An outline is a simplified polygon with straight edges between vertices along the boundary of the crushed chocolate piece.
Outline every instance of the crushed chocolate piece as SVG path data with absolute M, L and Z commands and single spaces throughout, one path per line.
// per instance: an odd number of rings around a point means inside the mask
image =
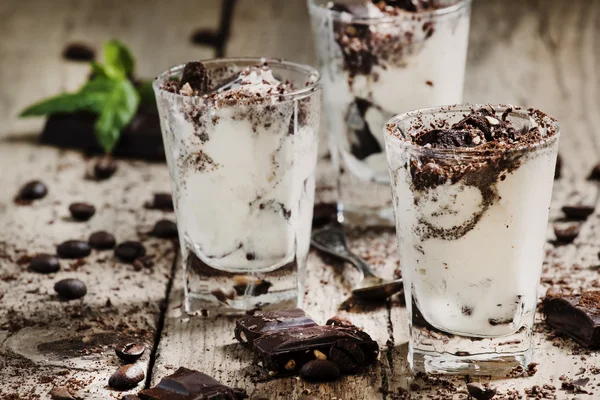
M 205 67 L 202 63 L 198 61 L 188 62 L 185 66 L 182 73 L 180 84 L 180 90 L 186 83 L 190 86 L 192 90 L 196 91 L 199 93 L 206 93 L 208 90 L 208 79 L 207 72 Z

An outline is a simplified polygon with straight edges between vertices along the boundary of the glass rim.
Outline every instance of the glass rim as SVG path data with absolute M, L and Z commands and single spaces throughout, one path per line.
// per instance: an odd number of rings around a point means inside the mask
M 560 135 L 560 127 L 557 120 L 549 115 L 537 109 L 527 108 L 505 104 L 475 104 L 466 103 L 453 105 L 439 106 L 419 109 L 396 115 L 389 120 L 383 128 L 383 132 L 386 143 L 390 143 L 417 154 L 425 154 L 432 157 L 485 157 L 496 156 L 504 154 L 527 153 L 550 147 L 559 141 Z M 521 118 L 532 120 L 538 124 L 543 123 L 546 128 L 551 130 L 555 133 L 534 144 L 525 144 L 507 149 L 445 148 L 426 148 L 407 141 L 395 134 L 398 124 L 407 120 L 426 114 L 430 115 L 437 114 L 469 112 L 473 109 L 491 107 L 496 114 L 511 109 L 510 115 L 516 115 Z
M 305 74 L 308 77 L 314 77 L 314 80 L 308 85 L 292 91 L 281 94 L 277 93 L 262 97 L 268 99 L 277 98 L 279 104 L 307 97 L 317 92 L 321 89 L 322 79 L 320 72 L 315 68 L 307 64 L 302 64 L 283 60 L 283 59 L 264 57 L 225 57 L 223 58 L 213 58 L 199 61 L 206 66 L 218 64 L 222 65 L 233 64 L 248 64 L 245 66 L 259 65 L 265 62 L 274 67 L 282 67 L 286 69 Z M 201 94 L 196 96 L 190 96 L 168 91 L 162 88 L 161 85 L 167 78 L 180 71 L 185 67 L 186 63 L 182 63 L 171 67 L 157 75 L 152 82 L 152 86 L 155 93 L 159 96 L 172 100 L 178 99 L 190 103 L 197 103 L 205 99 L 205 94 Z M 248 103 L 243 99 L 237 99 L 236 103 L 241 104 Z
M 346 15 L 350 15 L 350 18 L 345 18 L 346 22 L 351 23 L 365 24 L 384 23 L 394 22 L 400 20 L 412 20 L 415 16 L 422 17 L 437 17 L 457 12 L 466 7 L 471 5 L 472 0 L 460 0 L 455 4 L 449 6 L 427 11 L 421 11 L 413 12 L 407 11 L 395 16 L 375 17 L 362 17 L 329 9 L 317 3 L 319 1 L 324 1 L 322 0 L 307 0 L 309 7 L 314 7 L 325 10 L 331 15 L 335 16 L 336 20 L 342 19 L 342 14 Z

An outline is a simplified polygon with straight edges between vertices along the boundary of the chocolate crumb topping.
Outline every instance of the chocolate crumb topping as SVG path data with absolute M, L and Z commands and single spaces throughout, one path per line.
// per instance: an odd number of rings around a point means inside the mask
M 204 93 L 208 91 L 208 78 L 206 69 L 202 63 L 198 61 L 193 61 L 186 64 L 183 70 L 179 89 L 181 90 L 187 83 L 191 89 L 200 93 Z

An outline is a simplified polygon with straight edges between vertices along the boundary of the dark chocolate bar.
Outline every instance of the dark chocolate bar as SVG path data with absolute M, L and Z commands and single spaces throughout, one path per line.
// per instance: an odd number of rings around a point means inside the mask
M 298 328 L 314 326 L 318 324 L 305 314 L 303 310 L 296 308 L 296 309 L 268 312 L 243 318 L 236 321 L 235 336 L 239 342 L 248 347 L 252 347 L 253 342 L 264 334 L 276 332 L 293 328 Z
M 585 347 L 595 349 L 600 348 L 600 291 L 591 291 L 575 296 L 550 296 L 545 298 L 542 304 L 547 323 L 559 331 L 566 334 Z
M 142 400 L 240 400 L 247 397 L 246 392 L 238 388 L 233 388 L 223 385 L 213 378 L 203 373 L 181 367 L 175 373 L 162 379 L 156 387 L 141 391 L 138 395 Z
M 349 344 L 354 344 L 364 353 L 364 363 L 368 364 L 376 361 L 379 350 L 377 342 L 373 341 L 369 335 L 355 327 L 323 326 L 313 326 L 302 328 L 290 329 L 264 335 L 254 341 L 254 349 L 257 362 L 262 362 L 263 367 L 267 369 L 271 374 L 292 374 L 297 372 L 306 362 L 317 359 L 323 360 L 329 359 L 332 346 L 347 348 Z

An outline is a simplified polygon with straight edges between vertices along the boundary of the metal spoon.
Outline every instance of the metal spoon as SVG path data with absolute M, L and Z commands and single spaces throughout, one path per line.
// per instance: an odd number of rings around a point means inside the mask
M 358 298 L 371 301 L 382 300 L 390 296 L 403 290 L 403 283 L 402 279 L 394 280 L 387 280 L 377 276 L 371 269 L 365 261 L 351 252 L 347 246 L 345 234 L 341 227 L 327 227 L 313 232 L 311 242 L 313 247 L 323 252 L 350 263 L 362 274 L 361 279 L 352 290 L 353 295 Z

